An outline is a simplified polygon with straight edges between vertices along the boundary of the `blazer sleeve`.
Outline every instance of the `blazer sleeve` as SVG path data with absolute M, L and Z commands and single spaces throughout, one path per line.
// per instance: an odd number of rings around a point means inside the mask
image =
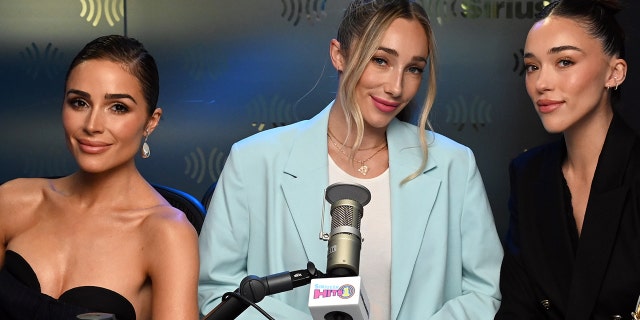
M 472 152 L 468 149 L 469 157 L 466 178 L 462 199 L 451 199 L 451 201 L 459 201 L 463 203 L 460 221 L 460 248 L 462 263 L 462 279 L 460 295 L 447 301 L 443 306 L 430 320 L 473 319 L 492 319 L 500 305 L 499 274 L 500 266 L 503 256 L 503 250 L 495 226 L 494 219 L 481 176 L 477 166 Z
M 250 229 L 249 222 L 251 218 L 248 204 L 251 200 L 244 187 L 249 183 L 254 183 L 242 175 L 249 164 L 244 162 L 250 155 L 241 153 L 235 144 L 232 149 L 216 186 L 199 239 L 200 258 L 201 260 L 198 291 L 198 302 L 201 315 L 205 315 L 221 303 L 222 296 L 227 292 L 232 292 L 238 288 L 242 280 L 248 275 L 247 268 L 247 259 L 249 252 Z M 281 301 L 267 295 L 258 305 L 276 319 L 312 319 L 309 315 L 288 305 Z M 249 307 L 236 319 L 256 319 L 265 318 L 255 308 Z
M 520 249 L 519 217 L 518 204 L 519 184 L 517 166 L 514 160 L 510 165 L 509 169 L 510 175 L 510 195 L 508 205 L 510 217 L 508 230 L 505 240 L 505 255 L 501 266 L 500 287 L 502 294 L 502 303 L 494 319 L 499 320 L 522 319 L 539 319 L 542 315 L 536 315 L 539 309 L 531 303 L 537 299 L 533 291 L 532 282 L 521 258 Z

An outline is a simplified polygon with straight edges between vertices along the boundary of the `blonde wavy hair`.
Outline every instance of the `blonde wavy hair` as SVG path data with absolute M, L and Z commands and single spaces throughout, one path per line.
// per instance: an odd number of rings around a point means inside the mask
M 353 94 L 355 88 L 365 69 L 377 50 L 383 34 L 388 28 L 392 22 L 399 18 L 418 21 L 423 27 L 427 36 L 428 50 L 428 85 L 426 97 L 421 108 L 417 132 L 421 146 L 422 160 L 420 167 L 413 173 L 404 179 L 402 183 L 409 181 L 420 175 L 425 169 L 428 157 L 428 144 L 425 132 L 427 128 L 432 129 L 428 117 L 434 103 L 436 92 L 436 46 L 430 22 L 424 9 L 417 3 L 407 0 L 391 0 L 387 1 L 365 0 L 354 0 L 347 8 L 337 33 L 337 40 L 340 44 L 340 51 L 344 58 L 345 65 L 341 75 L 341 84 L 338 89 L 338 99 L 343 109 L 348 127 L 348 132 L 351 132 L 351 124 L 355 123 L 357 135 L 350 158 L 353 159 L 353 153 L 360 147 L 364 132 L 364 122 L 362 114 Z

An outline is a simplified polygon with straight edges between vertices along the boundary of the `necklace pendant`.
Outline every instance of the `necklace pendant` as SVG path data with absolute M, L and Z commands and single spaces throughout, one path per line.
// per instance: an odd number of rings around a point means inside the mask
M 369 169 L 368 166 L 364 165 L 362 165 L 358 170 L 362 175 L 366 176 L 367 173 Z

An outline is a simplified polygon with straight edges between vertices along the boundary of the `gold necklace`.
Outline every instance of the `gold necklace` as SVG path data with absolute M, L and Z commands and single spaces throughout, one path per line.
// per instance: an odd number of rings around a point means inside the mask
M 382 146 L 384 143 L 379 145 L 367 148 L 358 148 L 358 151 L 365 151 L 369 150 L 376 149 Z M 328 132 L 329 137 L 336 141 L 338 140 L 336 136 L 332 133 L 330 129 L 329 128 L 327 134 Z M 353 147 L 354 146 L 349 146 L 343 145 L 347 148 L 352 149 Z
M 363 176 L 367 176 L 366 175 L 369 170 L 369 168 L 365 163 L 373 158 L 374 156 L 387 147 L 387 143 L 386 142 L 380 146 L 378 150 L 377 150 L 370 156 L 367 159 L 363 160 L 358 160 L 354 158 L 352 160 L 360 164 L 360 168 L 358 170 Z M 345 152 L 343 148 L 337 144 L 332 135 L 328 131 L 327 135 L 329 139 L 336 149 L 348 159 L 350 159 L 349 155 Z

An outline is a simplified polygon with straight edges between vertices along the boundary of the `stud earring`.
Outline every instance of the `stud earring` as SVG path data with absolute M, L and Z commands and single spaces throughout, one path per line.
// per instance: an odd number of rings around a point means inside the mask
M 147 142 L 148 136 L 148 130 L 145 130 L 145 138 L 142 147 L 141 152 L 141 156 L 144 160 L 145 159 L 150 157 L 150 148 Z
M 614 79 L 616 83 L 614 90 L 617 90 L 618 88 L 618 84 L 617 77 L 614 76 Z

